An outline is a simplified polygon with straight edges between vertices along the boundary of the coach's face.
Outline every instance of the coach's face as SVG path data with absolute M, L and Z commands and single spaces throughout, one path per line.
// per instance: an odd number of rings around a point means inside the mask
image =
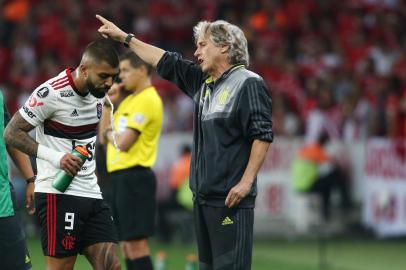
M 222 46 L 216 46 L 210 39 L 208 34 L 200 36 L 197 41 L 197 46 L 196 50 L 194 54 L 197 59 L 200 66 L 203 72 L 207 72 L 211 75 L 215 74 L 221 65 L 226 61 L 225 48 Z
M 110 66 L 107 62 L 104 61 L 98 64 L 95 64 L 89 67 L 87 72 L 86 85 L 90 93 L 94 96 L 98 98 L 103 98 L 110 88 L 112 86 L 114 78 L 118 75 L 119 71 L 118 67 L 114 67 Z

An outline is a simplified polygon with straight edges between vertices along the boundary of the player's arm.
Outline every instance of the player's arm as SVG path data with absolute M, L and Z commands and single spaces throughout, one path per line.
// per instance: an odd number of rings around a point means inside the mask
M 35 176 L 31 164 L 29 157 L 25 154 L 11 146 L 7 146 L 7 150 L 9 155 L 25 179 L 27 184 L 26 191 L 26 207 L 30 215 L 35 212 L 35 208 L 33 207 L 34 199 L 34 187 Z
M 6 145 L 7 152 L 19 170 L 21 174 L 26 180 L 27 185 L 26 190 L 26 207 L 30 215 L 35 212 L 35 208 L 33 207 L 34 199 L 34 188 L 35 176 L 28 156 L 27 155 L 8 145 Z M 4 106 L 4 122 L 6 128 L 10 120 L 10 115 L 5 105 Z
M 104 145 L 108 142 L 104 134 L 106 130 L 110 129 L 110 124 L 111 126 L 110 119 L 110 114 L 112 109 L 110 105 L 109 104 L 105 104 L 103 108 L 103 110 L 101 118 L 99 123 L 98 132 L 98 138 L 100 143 Z
M 98 134 L 98 138 L 100 143 L 104 145 L 108 142 L 105 137 L 104 133 L 107 129 L 111 129 L 111 116 L 112 110 L 118 107 L 124 97 L 122 93 L 123 89 L 123 85 L 122 83 L 114 82 L 108 92 L 108 97 L 110 101 L 106 100 L 103 109 L 102 115 L 99 123 Z M 112 106 L 113 104 L 114 108 Z
M 131 147 L 137 140 L 140 134 L 138 130 L 130 128 L 126 128 L 124 132 L 120 134 L 114 134 L 117 144 L 117 146 L 120 151 L 127 152 Z M 114 146 L 114 142 L 113 133 L 111 129 L 106 129 L 104 133 L 105 140 L 106 140 L 113 144 Z
M 239 183 L 231 189 L 225 201 L 225 205 L 230 208 L 240 203 L 240 201 L 248 195 L 251 189 L 253 183 L 261 167 L 264 160 L 270 144 L 268 141 L 254 140 L 252 146 L 248 163 L 243 175 Z
M 48 147 L 37 143 L 28 133 L 35 127 L 26 121 L 21 115 L 18 110 L 11 119 L 4 132 L 5 143 L 11 146 L 30 156 L 34 156 L 41 159 L 46 160 L 58 168 L 65 170 L 69 175 L 74 176 L 81 169 L 82 163 L 80 158 L 68 153 L 59 152 Z
M 156 67 L 159 61 L 162 57 L 164 55 L 165 51 L 159 48 L 149 44 L 145 43 L 134 37 L 132 37 L 128 44 L 130 49 L 135 53 L 144 61 L 154 67 Z M 98 30 L 103 36 L 103 37 L 107 38 L 107 37 L 122 43 L 124 42 L 128 35 L 128 34 L 123 31 L 113 23 L 99 15 L 96 15 L 96 17 L 102 24 Z
M 6 144 L 11 146 L 19 150 L 28 155 L 33 156 L 37 156 L 38 144 L 28 133 L 35 128 L 34 126 L 29 123 L 21 116 L 19 111 L 17 111 L 12 118 L 6 127 L 4 133 L 4 137 Z
M 33 179 L 34 175 L 34 174 L 29 157 L 25 154 L 13 147 L 9 146 L 7 146 L 7 150 L 9 155 L 13 161 L 14 163 L 21 173 L 22 176 L 26 179 Z M 30 181 L 26 184 L 31 183 Z

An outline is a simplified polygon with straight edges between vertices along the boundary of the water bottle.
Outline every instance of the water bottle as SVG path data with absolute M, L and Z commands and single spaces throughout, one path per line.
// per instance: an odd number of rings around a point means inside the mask
M 155 258 L 155 262 L 154 269 L 157 270 L 165 270 L 167 269 L 166 264 L 166 253 L 162 251 L 158 251 L 156 254 Z
M 64 170 L 60 170 L 57 174 L 52 184 L 52 186 L 56 189 L 61 192 L 65 192 L 68 187 L 72 181 L 74 177 L 71 176 L 67 174 Z M 77 146 L 72 150 L 71 154 L 76 156 L 80 158 L 83 161 L 82 165 L 84 163 L 89 156 L 89 154 L 84 146 Z
M 189 254 L 186 258 L 186 261 L 185 270 L 198 270 L 197 256 L 193 254 Z

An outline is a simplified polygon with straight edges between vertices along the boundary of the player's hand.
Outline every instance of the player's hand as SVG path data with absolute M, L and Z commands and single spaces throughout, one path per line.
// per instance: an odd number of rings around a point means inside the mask
M 110 88 L 107 94 L 112 103 L 116 106 L 120 98 L 120 94 L 121 92 L 124 88 L 124 84 L 122 83 L 113 83 L 113 84 Z
M 68 175 L 73 177 L 74 176 L 80 171 L 83 164 L 82 160 L 78 157 L 69 153 L 66 153 L 62 158 L 60 162 L 60 166 Z
M 26 187 L 26 206 L 27 212 L 31 215 L 35 213 L 34 195 L 34 191 L 35 185 L 32 181 L 32 183 L 28 183 Z
M 239 204 L 241 201 L 243 199 L 248 195 L 251 189 L 252 185 L 252 184 L 245 181 L 240 181 L 239 183 L 232 188 L 229 192 L 225 201 L 225 205 L 230 208 L 235 206 Z
M 98 30 L 98 31 L 103 37 L 112 39 L 120 42 L 124 42 L 125 38 L 126 38 L 128 34 L 123 31 L 113 23 L 103 17 L 99 15 L 96 15 L 96 17 L 102 24 Z

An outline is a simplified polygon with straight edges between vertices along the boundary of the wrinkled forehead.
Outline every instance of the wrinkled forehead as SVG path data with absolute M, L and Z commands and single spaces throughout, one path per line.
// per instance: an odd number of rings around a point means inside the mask
M 198 37 L 196 41 L 196 45 L 202 42 L 210 42 L 210 37 L 208 33 L 201 33 Z

